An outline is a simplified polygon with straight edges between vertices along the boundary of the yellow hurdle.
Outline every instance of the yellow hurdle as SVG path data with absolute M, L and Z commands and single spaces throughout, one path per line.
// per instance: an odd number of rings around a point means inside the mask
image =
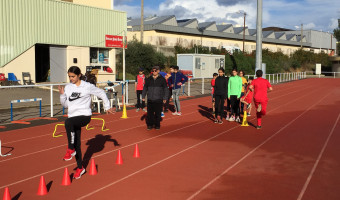
M 105 120 L 101 118 L 91 118 L 91 120 L 101 120 L 103 122 L 102 127 L 102 131 L 107 131 L 110 129 L 103 129 L 106 128 L 105 125 Z M 86 130 L 91 130 L 95 128 L 89 128 L 89 124 L 90 125 L 89 123 L 86 127 Z
M 105 124 L 105 120 L 101 118 L 91 118 L 91 120 L 101 120 L 103 122 L 102 127 L 102 129 L 100 130 L 104 131 L 102 132 L 107 131 L 111 129 L 106 129 Z M 57 131 L 57 127 L 60 126 L 66 126 L 63 124 L 56 124 L 55 127 L 54 131 L 52 135 L 54 138 L 60 137 L 64 135 L 55 135 L 56 131 Z M 91 130 L 95 128 L 90 128 L 89 125 L 90 125 L 89 123 L 86 127 L 86 130 Z
M 64 135 L 55 135 L 56 131 L 58 126 L 66 126 L 63 124 L 56 124 L 55 127 L 53 134 L 54 139 L 55 138 L 63 136 Z
M 247 111 L 244 111 L 243 119 L 241 127 L 242 126 L 249 126 L 248 122 L 247 121 Z

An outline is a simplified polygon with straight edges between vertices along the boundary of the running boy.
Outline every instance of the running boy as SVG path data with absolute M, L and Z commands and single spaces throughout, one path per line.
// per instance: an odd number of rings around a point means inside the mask
M 179 68 L 178 66 L 174 66 L 174 71 L 175 72 L 171 73 L 171 77 L 168 80 L 172 88 L 172 92 L 175 109 L 175 112 L 171 114 L 176 115 L 180 115 L 183 113 L 181 113 L 179 97 L 181 87 L 186 81 L 187 83 L 188 78 L 185 76 L 180 72 L 179 73 Z
M 214 91 L 215 81 L 218 76 L 218 75 L 217 73 L 213 73 L 213 79 L 211 81 L 211 85 L 212 89 L 211 87 L 212 102 L 212 110 L 213 110 L 212 114 L 215 114 L 215 101 L 213 95 L 214 97 Z
M 81 138 L 81 127 L 83 127 L 90 123 L 92 114 L 91 109 L 91 95 L 97 96 L 103 100 L 104 110 L 108 113 L 114 113 L 113 107 L 110 110 L 110 103 L 104 91 L 104 90 L 98 88 L 94 85 L 96 82 L 96 77 L 92 74 L 88 74 L 87 76 L 83 76 L 79 68 L 75 66 L 71 66 L 68 71 L 68 75 L 71 83 L 67 84 L 65 88 L 60 86 L 58 87 L 60 95 L 60 101 L 64 108 L 68 108 L 68 117 L 65 121 L 65 127 L 67 134 L 68 144 L 68 148 L 63 160 L 67 161 L 71 160 L 74 155 L 76 157 L 77 167 L 76 172 L 73 177 L 78 180 L 85 173 L 85 169 L 82 165 Z
M 145 82 L 145 77 L 144 70 L 143 68 L 139 68 L 139 73 L 136 77 L 135 85 L 135 89 L 137 96 L 137 101 L 136 108 L 137 106 L 136 112 L 137 112 L 141 109 L 146 112 L 145 105 L 145 101 L 142 100 L 142 104 L 141 102 L 141 98 L 143 90 L 143 89 Z
M 242 87 L 242 79 L 237 74 L 237 69 L 233 69 L 232 71 L 232 75 L 229 79 L 228 88 L 228 98 L 230 101 L 232 110 L 231 111 L 231 116 L 229 119 L 229 121 L 233 121 L 240 122 L 240 115 L 239 111 L 240 99 Z
M 257 129 L 261 129 L 262 127 L 262 115 L 263 117 L 266 113 L 267 104 L 268 102 L 267 91 L 272 91 L 273 89 L 271 85 L 268 80 L 262 78 L 263 72 L 262 70 L 257 70 L 256 73 L 256 77 L 258 77 L 254 80 L 252 82 L 249 88 L 254 92 L 254 100 L 255 106 L 257 113 Z
M 246 90 L 245 89 L 245 93 L 243 97 L 241 97 L 240 101 L 247 106 L 246 108 L 247 112 L 247 116 L 250 116 L 251 110 L 251 104 L 253 97 L 253 92 L 249 89 L 251 82 L 252 84 L 253 78 L 254 77 L 249 77 L 249 79 Z

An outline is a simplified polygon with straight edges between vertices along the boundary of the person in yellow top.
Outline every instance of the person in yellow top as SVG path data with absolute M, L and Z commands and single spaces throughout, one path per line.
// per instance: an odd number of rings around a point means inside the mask
M 248 82 L 247 79 L 243 76 L 245 76 L 245 72 L 242 70 L 239 71 L 239 76 L 241 77 L 242 81 L 242 87 L 241 94 L 241 98 L 243 97 L 245 93 L 245 88 L 246 90 Z M 244 110 L 244 103 L 241 102 L 240 105 L 240 114 L 243 114 Z

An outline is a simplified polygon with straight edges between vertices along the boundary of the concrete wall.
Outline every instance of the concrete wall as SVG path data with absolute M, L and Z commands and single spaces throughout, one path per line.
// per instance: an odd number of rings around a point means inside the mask
M 19 56 L 15 59 L 10 62 L 2 68 L 0 68 L 0 73 L 5 73 L 5 77 L 8 78 L 8 73 L 13 73 L 16 75 L 17 79 L 21 80 L 20 84 L 24 83 L 22 81 L 22 72 L 28 72 L 31 74 L 31 78 L 34 83 L 35 83 L 35 47 L 33 46 Z

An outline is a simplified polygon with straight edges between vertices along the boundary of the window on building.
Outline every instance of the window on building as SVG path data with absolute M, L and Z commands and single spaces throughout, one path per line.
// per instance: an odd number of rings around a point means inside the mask
M 200 64 L 201 66 L 201 59 L 200 58 L 196 58 L 195 61 L 195 67 L 196 69 L 200 69 L 201 68 Z
M 215 67 L 217 70 L 220 66 L 220 60 L 219 59 L 215 59 Z
M 90 48 L 90 63 L 103 64 L 109 64 L 109 49 L 92 48 Z

